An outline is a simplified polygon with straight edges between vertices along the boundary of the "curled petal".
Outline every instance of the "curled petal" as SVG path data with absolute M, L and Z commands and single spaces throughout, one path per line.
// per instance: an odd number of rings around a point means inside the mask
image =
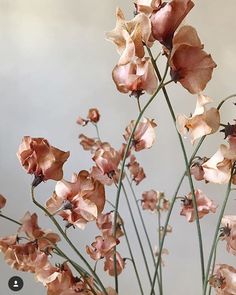
M 5 207 L 6 202 L 6 198 L 2 195 L 0 193 L 0 208 L 1 210 L 4 206 Z

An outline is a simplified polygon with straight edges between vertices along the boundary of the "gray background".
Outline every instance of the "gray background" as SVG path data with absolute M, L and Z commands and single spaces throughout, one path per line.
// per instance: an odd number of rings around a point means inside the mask
M 114 147 L 119 148 L 122 141 L 122 133 L 129 121 L 137 117 L 137 107 L 134 100 L 117 92 L 111 78 L 111 72 L 118 59 L 115 47 L 104 40 L 104 33 L 115 26 L 115 9 L 118 5 L 125 10 L 127 18 L 132 18 L 132 1 L 116 1 L 108 0 L 96 1 L 62 0 L 0 0 L 0 74 L 1 120 L 0 135 L 1 139 L 0 152 L 0 192 L 8 198 L 8 204 L 4 212 L 19 220 L 27 210 L 41 212 L 31 204 L 29 189 L 32 178 L 22 170 L 15 155 L 22 137 L 26 135 L 47 138 L 51 144 L 62 149 L 71 151 L 71 156 L 65 166 L 65 178 L 70 179 L 72 172 L 90 168 L 92 163 L 89 155 L 82 151 L 77 137 L 80 132 L 85 132 L 92 137 L 96 134 L 92 128 L 82 129 L 75 124 L 78 115 L 86 115 L 89 107 L 98 107 L 102 115 L 100 126 L 102 138 L 109 141 Z M 204 93 L 214 98 L 217 104 L 223 97 L 236 92 L 235 81 L 236 53 L 235 17 L 236 1 L 228 0 L 226 4 L 219 0 L 198 0 L 186 22 L 196 27 L 207 51 L 211 53 L 218 66 L 212 79 Z M 178 145 L 177 137 L 162 95 L 160 94 L 147 113 L 148 117 L 155 118 L 158 124 L 157 130 L 157 142 L 151 150 L 140 153 L 136 156 L 145 169 L 148 178 L 136 188 L 139 197 L 144 190 L 154 189 L 164 191 L 168 196 L 172 196 L 184 168 L 181 151 Z M 175 208 L 171 223 L 174 231 L 167 239 L 166 246 L 170 253 L 165 259 L 164 280 L 165 294 L 200 294 L 200 269 L 196 228 L 195 224 L 188 224 L 184 217 L 179 217 L 180 203 Z M 18 294 L 33 295 L 47 294 L 44 288 L 36 282 L 31 274 L 18 273 L 6 266 L 0 255 L 1 294 L 12 294 L 7 285 L 9 277 L 15 274 L 22 276 L 25 282 L 25 288 Z M 176 112 L 183 112 L 188 114 L 194 110 L 195 98 L 178 85 L 169 85 L 168 90 Z M 145 294 L 149 294 L 149 284 L 144 272 L 143 263 L 125 204 L 122 198 L 121 207 L 142 275 L 145 287 Z M 137 294 L 136 280 L 132 271 L 132 266 L 129 261 L 125 270 L 120 277 L 120 294 Z M 86 231 L 77 230 L 71 233 L 72 238 L 78 248 L 83 249 L 86 244 L 90 244 L 98 233 L 93 225 L 89 225 Z M 217 214 L 205 217 L 201 222 L 206 255 L 210 247 Z M 219 204 L 223 201 L 225 186 L 198 184 L 197 187 L 201 188 Z M 206 140 L 207 144 L 201 149 L 201 155 L 211 156 L 223 141 L 223 135 L 217 134 Z M 37 197 L 42 203 L 50 196 L 55 183 L 49 182 L 37 188 Z M 156 242 L 155 215 L 145 212 L 144 215 L 153 244 Z M 220 248 L 218 262 L 222 263 L 227 262 L 236 267 L 235 257 L 226 254 L 224 242 Z M 222 123 L 236 118 L 234 107 L 231 102 L 223 108 Z M 16 225 L 0 220 L 0 236 L 15 233 Z M 227 214 L 236 214 L 235 193 L 233 193 L 227 208 Z M 39 224 L 43 227 L 49 227 L 47 218 L 41 214 Z M 123 256 L 127 255 L 124 238 L 119 247 Z M 111 189 L 107 189 L 108 200 L 114 200 L 115 192 Z M 187 180 L 181 190 L 180 196 L 189 192 Z M 104 274 L 105 285 L 113 285 L 113 279 Z M 185 143 L 189 153 L 193 150 L 187 138 Z

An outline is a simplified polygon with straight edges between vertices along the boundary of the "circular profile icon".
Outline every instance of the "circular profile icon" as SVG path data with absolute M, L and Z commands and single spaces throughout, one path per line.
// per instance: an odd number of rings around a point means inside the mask
M 21 278 L 17 276 L 14 276 L 10 278 L 8 282 L 8 284 L 9 288 L 13 291 L 20 291 L 23 287 L 24 284 L 22 278 Z

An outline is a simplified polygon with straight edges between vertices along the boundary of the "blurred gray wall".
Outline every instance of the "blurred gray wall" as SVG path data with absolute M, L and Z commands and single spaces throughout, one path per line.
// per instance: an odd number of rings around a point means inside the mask
M 90 136 L 95 136 L 95 131 L 90 127 L 83 129 L 75 124 L 78 115 L 85 116 L 89 107 L 98 107 L 101 113 L 100 133 L 103 139 L 109 141 L 114 147 L 119 148 L 122 141 L 122 134 L 129 121 L 137 117 L 137 107 L 133 98 L 117 92 L 111 78 L 111 72 L 118 59 L 115 47 L 104 39 L 104 33 L 115 26 L 115 8 L 119 6 L 123 8 L 128 18 L 132 17 L 132 1 L 114 1 L 110 0 L 94 1 L 68 0 L 0 0 L 0 139 L 0 192 L 8 198 L 8 203 L 4 212 L 19 220 L 27 210 L 39 212 L 42 227 L 53 227 L 39 210 L 32 205 L 29 190 L 32 178 L 22 170 L 15 155 L 23 135 L 47 138 L 52 145 L 62 149 L 71 151 L 71 156 L 65 166 L 65 178 L 70 179 L 72 172 L 90 168 L 92 164 L 90 156 L 83 151 L 78 142 L 78 134 L 83 132 Z M 235 16 L 236 6 L 235 0 L 228 0 L 227 4 L 219 0 L 211 1 L 199 0 L 185 22 L 196 27 L 207 51 L 211 53 L 218 66 L 212 79 L 204 93 L 214 98 L 217 104 L 222 98 L 236 92 L 235 74 L 236 30 Z M 135 189 L 139 198 L 144 190 L 154 189 L 163 191 L 171 198 L 184 168 L 182 155 L 171 119 L 163 97 L 159 95 L 152 107 L 148 109 L 147 116 L 154 118 L 158 124 L 156 145 L 149 151 L 143 151 L 136 155 L 144 168 L 148 178 Z M 200 295 L 200 269 L 196 228 L 195 224 L 188 224 L 184 218 L 179 216 L 180 204 L 178 203 L 170 222 L 173 227 L 173 232 L 165 241 L 170 254 L 165 258 L 164 285 L 165 294 L 182 294 Z M 0 272 L 1 294 L 12 294 L 7 285 L 8 280 L 14 273 L 23 276 L 26 287 L 18 294 L 33 295 L 47 294 L 44 288 L 36 282 L 31 274 L 17 273 L 6 265 L 0 257 Z M 171 85 L 167 87 L 176 112 L 188 114 L 194 110 L 195 98 L 178 85 Z M 124 199 L 121 199 L 121 208 L 137 259 L 144 280 L 145 294 L 149 294 L 149 282 L 144 273 L 144 266 Z M 120 294 L 137 294 L 137 286 L 131 263 L 127 261 L 127 266 L 120 278 Z M 90 244 L 98 233 L 93 225 L 89 225 L 87 231 L 71 230 L 70 234 L 75 244 L 83 251 L 86 244 Z M 209 251 L 217 215 L 206 216 L 201 222 L 206 255 Z M 225 186 L 198 184 L 197 187 L 201 188 L 220 205 L 223 199 Z M 223 141 L 223 135 L 216 134 L 208 139 L 200 154 L 211 156 Z M 156 243 L 156 216 L 145 212 L 144 215 L 153 245 Z M 49 182 L 37 188 L 37 197 L 42 203 L 50 196 L 55 183 Z M 236 118 L 235 113 L 236 108 L 231 102 L 223 108 L 222 122 L 231 121 Z M 218 263 L 229 262 L 236 268 L 235 258 L 226 253 L 224 243 L 220 247 Z M 15 233 L 16 226 L 0 219 L 0 236 Z M 235 197 L 233 193 L 227 208 L 227 214 L 236 214 Z M 124 237 L 119 248 L 123 256 L 128 256 Z M 183 195 L 189 192 L 187 180 L 179 194 Z M 112 202 L 115 197 L 115 191 L 108 189 L 107 196 Z M 113 285 L 113 279 L 104 274 L 105 285 Z M 187 149 L 190 154 L 192 149 L 188 139 L 184 139 Z M 143 97 L 142 104 L 146 101 L 148 97 Z M 73 252 L 67 251 L 73 257 Z M 150 259 L 150 269 L 153 270 Z

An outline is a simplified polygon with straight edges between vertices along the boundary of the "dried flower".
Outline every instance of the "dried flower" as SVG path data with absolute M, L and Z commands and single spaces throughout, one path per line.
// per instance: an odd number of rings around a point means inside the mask
M 182 134 L 186 134 L 187 132 L 190 134 L 192 141 L 191 139 L 192 144 L 199 138 L 206 135 L 215 133 L 219 129 L 220 123 L 220 117 L 218 109 L 212 108 L 206 111 L 205 105 L 212 101 L 211 99 L 201 94 L 198 97 L 196 107 L 193 115 L 189 118 L 184 115 L 177 115 L 177 123 L 178 131 Z
M 111 253 L 105 257 L 104 270 L 104 271 L 108 271 L 108 272 L 110 276 L 114 276 L 115 275 L 114 264 L 114 253 Z M 119 275 L 123 270 L 125 266 L 125 264 L 124 260 L 118 252 L 115 253 L 116 257 L 116 263 L 117 275 Z
M 226 246 L 228 252 L 234 255 L 236 255 L 236 216 L 232 215 L 228 215 L 223 217 L 221 222 L 223 226 L 223 228 L 221 228 L 221 236 L 222 240 L 225 240 L 227 244 L 227 248 Z
M 140 97 L 145 91 L 150 94 L 153 94 L 157 88 L 157 78 L 153 67 L 149 58 L 143 58 L 141 59 L 137 58 L 124 65 L 116 65 L 112 72 L 112 76 L 117 88 L 119 92 L 126 93 L 131 92 L 130 95 L 134 95 L 136 97 Z
M 112 211 L 107 213 L 98 215 L 96 222 L 97 226 L 101 231 L 102 235 L 105 239 L 108 237 L 113 236 L 113 232 L 114 216 L 114 211 Z M 123 222 L 119 215 L 116 221 L 116 239 L 124 235 L 124 234 L 122 230 L 122 226 Z
M 97 260 L 104 258 L 107 255 L 111 252 L 112 252 L 113 249 L 119 242 L 120 241 L 111 236 L 104 238 L 102 236 L 98 236 L 94 239 L 97 240 L 91 244 L 91 247 L 87 246 L 86 248 L 86 252 L 89 254 L 92 259 Z
M 136 185 L 138 185 L 146 176 L 143 169 L 140 165 L 136 160 L 136 157 L 133 155 L 131 155 L 129 163 L 128 162 L 127 166 L 129 170 L 133 181 L 135 181 Z
M 151 33 L 151 23 L 149 18 L 144 14 L 140 14 L 130 21 L 126 21 L 123 13 L 120 8 L 117 8 L 116 15 L 117 20 L 115 29 L 111 31 L 106 34 L 107 39 L 113 42 L 117 47 L 118 52 L 121 56 L 118 63 L 119 66 L 127 64 L 133 60 L 135 56 L 143 59 L 145 53 L 143 43 L 147 44 Z
M 172 47 L 172 40 L 174 33 L 188 13 L 193 8 L 194 4 L 191 0 L 173 0 L 169 2 L 160 3 L 159 7 L 154 11 L 151 17 L 152 29 L 152 36 L 170 50 Z
M 198 190 L 195 190 L 195 195 L 197 207 L 198 215 L 199 219 L 203 217 L 210 212 L 215 213 L 216 211 L 217 206 L 213 203 L 213 201 L 208 198 L 200 189 L 196 189 Z M 180 213 L 180 215 L 185 216 L 188 221 L 192 222 L 196 219 L 195 214 L 192 197 L 192 193 L 189 193 L 183 200 L 182 209 Z
M 173 48 L 170 59 L 171 75 L 172 79 L 176 82 L 179 81 L 182 85 L 185 88 L 192 94 L 198 93 L 204 90 L 209 80 L 211 79 L 213 70 L 216 66 L 216 65 L 211 56 L 204 51 L 203 52 L 203 47 L 195 29 L 190 26 L 182 26 L 176 34 L 173 39 Z
M 87 171 L 83 170 L 78 174 L 73 174 L 71 183 L 64 180 L 57 182 L 55 189 L 55 194 L 53 194 L 46 204 L 48 211 L 53 214 L 57 213 L 61 216 L 71 224 L 83 229 L 87 222 L 91 221 L 96 219 L 99 213 L 101 213 L 104 207 L 105 203 L 105 193 L 104 186 L 98 181 L 93 179 Z
M 226 264 L 217 264 L 216 267 L 214 274 L 210 279 L 209 282 L 211 286 L 216 289 L 215 290 L 217 295 L 236 295 L 236 269 Z
M 138 124 L 132 138 L 132 146 L 134 147 L 135 151 L 139 151 L 143 149 L 146 149 L 151 148 L 154 142 L 156 137 L 154 129 L 157 125 L 154 122 L 154 120 L 150 120 L 146 118 L 143 118 Z M 126 133 L 124 135 L 125 140 L 128 141 L 129 138 L 135 125 L 135 121 L 131 121 L 129 125 L 125 128 Z
M 24 137 L 17 153 L 18 158 L 22 165 L 27 171 L 30 174 L 34 174 L 36 179 L 38 178 L 38 182 L 45 181 L 49 179 L 60 180 L 63 176 L 62 166 L 68 158 L 70 154 L 69 152 L 64 152 L 50 145 L 46 139 L 42 138 L 32 138 L 29 136 L 24 136 Z

